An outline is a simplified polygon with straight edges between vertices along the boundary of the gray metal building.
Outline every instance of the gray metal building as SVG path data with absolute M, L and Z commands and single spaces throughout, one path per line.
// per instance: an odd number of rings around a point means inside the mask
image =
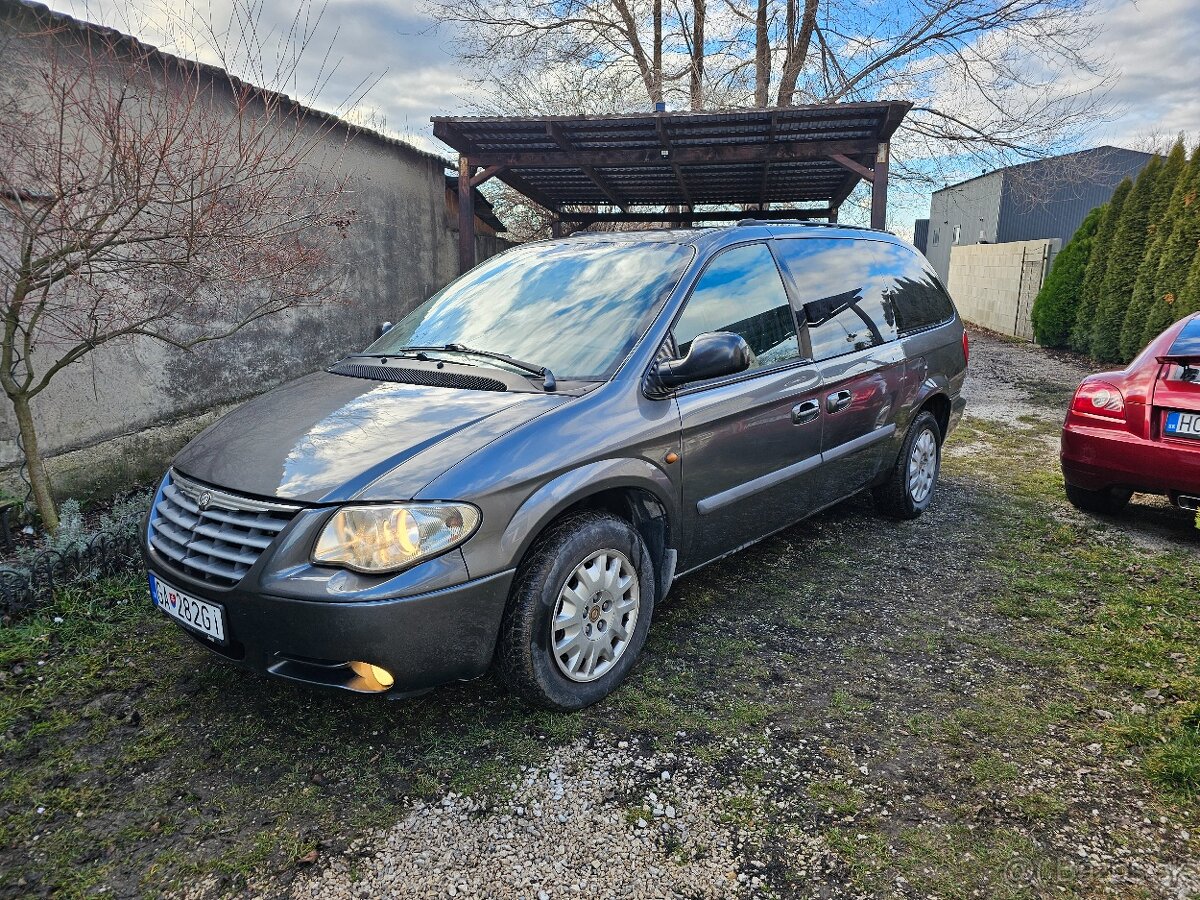
M 948 281 L 951 248 L 957 245 L 1059 238 L 1065 245 L 1089 211 L 1109 199 L 1122 178 L 1136 175 L 1151 158 L 1151 154 L 1109 146 L 1101 147 L 999 169 L 942 189 L 932 195 L 926 247 L 922 249 L 941 278 Z

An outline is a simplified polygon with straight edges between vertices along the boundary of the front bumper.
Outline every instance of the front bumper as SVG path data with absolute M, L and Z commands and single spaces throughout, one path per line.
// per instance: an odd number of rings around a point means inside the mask
M 1069 424 L 1062 431 L 1060 456 L 1064 478 L 1069 483 L 1084 490 L 1097 491 L 1116 487 L 1138 492 L 1171 495 L 1200 493 L 1200 448 L 1164 440 L 1146 440 L 1125 430 Z
M 361 683 L 345 665 L 350 661 L 361 661 L 385 668 L 395 679 L 392 693 L 418 692 L 449 681 L 478 677 L 490 664 L 513 573 L 509 571 L 421 594 L 362 602 L 298 600 L 245 590 L 215 590 L 151 561 L 149 568 L 162 581 L 196 597 L 221 605 L 225 611 L 227 642 L 222 645 L 181 625 L 181 629 L 214 653 L 251 669 L 307 683 L 358 690 Z

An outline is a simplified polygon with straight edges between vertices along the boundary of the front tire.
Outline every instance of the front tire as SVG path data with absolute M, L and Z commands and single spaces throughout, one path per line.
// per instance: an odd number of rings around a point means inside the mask
M 1087 490 L 1065 482 L 1065 493 L 1070 503 L 1078 509 L 1087 512 L 1114 515 L 1120 513 L 1128 504 L 1132 495 L 1132 491 L 1110 488 L 1098 491 Z
M 626 521 L 610 514 L 590 511 L 573 514 L 555 523 L 540 537 L 518 571 L 502 623 L 497 650 L 497 670 L 504 684 L 528 702 L 558 711 L 574 711 L 602 700 L 624 680 L 646 641 L 655 602 L 654 566 L 640 534 Z
M 937 420 L 929 411 L 919 413 L 910 426 L 891 474 L 885 483 L 873 489 L 873 496 L 877 510 L 884 515 L 897 520 L 909 520 L 919 517 L 931 504 L 939 473 L 942 433 Z

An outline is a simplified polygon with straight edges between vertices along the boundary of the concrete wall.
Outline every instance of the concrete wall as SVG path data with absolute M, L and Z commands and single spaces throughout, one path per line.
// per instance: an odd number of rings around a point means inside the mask
M 963 320 L 1000 333 L 1034 340 L 1030 318 L 1033 302 L 1061 245 L 1058 238 L 997 244 L 984 244 L 954 247 L 950 255 L 948 287 Z
M 347 301 L 341 306 L 288 313 L 258 322 L 229 339 L 187 353 L 141 337 L 105 346 L 61 373 L 33 403 L 43 452 L 63 458 L 50 464 L 61 492 L 85 492 L 108 477 L 157 474 L 171 454 L 209 418 L 205 414 L 322 367 L 372 341 L 378 322 L 396 320 L 457 275 L 456 226 L 447 211 L 444 160 L 400 142 L 360 130 L 350 134 L 340 125 L 328 132 L 329 153 L 338 155 L 337 170 L 347 175 L 352 192 L 347 203 L 358 215 L 336 252 L 333 267 Z M 0 467 L 12 468 L 20 459 L 13 413 L 0 395 Z M 19 18 L 0 17 L 0 44 L 22 39 Z M 484 258 L 510 245 L 494 236 L 478 236 L 478 258 Z M 22 74 L 0 59 L 0 83 L 22 91 Z

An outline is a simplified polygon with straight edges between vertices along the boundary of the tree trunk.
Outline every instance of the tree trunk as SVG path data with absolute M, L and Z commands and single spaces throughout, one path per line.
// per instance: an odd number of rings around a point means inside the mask
M 23 451 L 34 501 L 45 528 L 52 533 L 57 531 L 59 523 L 57 511 L 53 498 L 50 479 L 41 456 L 28 395 L 19 394 L 10 398 L 16 417 Z
M 756 75 L 755 94 L 755 106 L 761 108 L 768 106 L 771 71 L 771 52 L 768 29 L 768 0 L 758 0 L 757 7 L 755 38 Z
M 706 0 L 693 0 L 694 17 L 692 34 L 690 96 L 691 108 L 694 112 L 702 110 L 704 105 L 703 86 L 705 50 Z
M 788 0 L 786 53 L 782 69 L 777 105 L 782 107 L 793 105 L 796 84 L 805 62 L 815 28 L 819 0 L 805 0 L 805 7 L 797 32 L 796 11 L 798 0 Z
M 662 0 L 654 0 L 653 11 L 653 45 L 652 52 L 654 79 L 654 92 L 653 103 L 657 104 L 663 101 L 663 25 Z

